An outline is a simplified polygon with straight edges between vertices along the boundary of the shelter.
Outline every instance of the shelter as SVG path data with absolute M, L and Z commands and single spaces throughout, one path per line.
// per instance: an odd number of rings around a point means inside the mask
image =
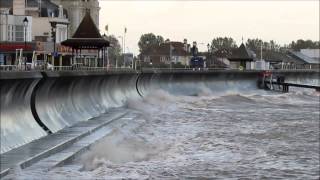
M 76 53 L 75 55 L 80 57 L 80 61 L 81 59 L 81 52 L 83 49 L 88 50 L 97 50 L 97 56 L 95 64 L 95 67 L 104 67 L 106 63 L 105 64 L 105 60 L 106 48 L 110 46 L 110 43 L 102 37 L 91 16 L 89 11 L 88 9 L 83 19 L 72 38 L 66 40 L 60 43 L 63 44 L 61 45 L 67 46 L 72 48 L 72 63 L 73 65 L 78 64 L 77 59 L 74 58 L 74 53 Z M 102 62 L 100 61 L 101 59 L 102 57 Z
M 229 61 L 232 68 L 238 68 L 242 67 L 244 69 L 253 69 L 252 66 L 254 60 L 254 56 L 253 52 L 247 49 L 243 43 L 242 43 L 239 48 L 233 50 L 231 55 L 228 58 Z

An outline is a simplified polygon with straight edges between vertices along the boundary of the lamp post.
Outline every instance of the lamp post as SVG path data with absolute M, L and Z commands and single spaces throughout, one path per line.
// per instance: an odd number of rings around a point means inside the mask
M 56 30 L 57 22 L 52 21 L 50 22 L 51 26 L 51 34 L 53 41 L 54 45 L 53 43 L 54 47 L 53 45 L 53 55 L 52 55 L 54 59 L 56 48 L 55 49 L 56 43 Z
M 207 46 L 208 50 L 208 57 L 207 55 L 208 61 L 206 62 L 209 62 L 210 57 L 211 59 L 210 48 L 210 44 L 208 42 Z
M 29 21 L 28 20 L 26 16 L 23 21 L 23 23 L 25 30 L 24 35 L 25 33 L 24 44 L 24 49 L 26 52 L 26 43 L 27 33 L 27 29 Z M 25 70 L 27 70 L 27 57 L 25 57 L 25 63 L 24 61 L 25 66 Z
M 107 68 L 109 65 L 108 60 L 108 48 L 106 48 L 107 52 L 107 54 L 106 56 L 104 51 L 104 57 L 106 57 L 107 57 L 107 65 L 108 63 Z M 104 33 L 102 37 L 103 37 L 103 39 L 107 40 L 107 37 L 105 33 Z M 105 58 L 104 58 L 103 65 L 104 68 L 105 66 Z M 106 28 L 107 30 L 107 25 Z M 104 46 L 104 48 L 105 48 L 105 47 Z
M 124 50 L 123 53 L 125 54 L 126 51 L 125 50 L 125 46 L 126 42 L 125 44 L 126 37 L 127 29 L 125 26 L 124 30 L 124 34 L 123 38 L 124 36 L 123 41 L 123 46 Z M 125 64 L 125 55 L 124 56 L 123 54 L 123 60 Z M 125 65 L 126 67 L 126 64 Z

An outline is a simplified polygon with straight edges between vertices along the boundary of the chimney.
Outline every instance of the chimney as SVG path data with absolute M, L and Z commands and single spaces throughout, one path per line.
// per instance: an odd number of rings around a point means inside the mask
M 186 38 L 183 40 L 184 44 L 184 49 L 187 53 L 188 52 L 188 48 L 187 39 Z
M 58 17 L 62 19 L 63 18 L 64 18 L 63 10 L 63 6 L 61 5 L 59 5 L 59 13 Z
M 26 3 L 26 1 L 24 0 L 13 0 L 13 15 L 25 15 Z

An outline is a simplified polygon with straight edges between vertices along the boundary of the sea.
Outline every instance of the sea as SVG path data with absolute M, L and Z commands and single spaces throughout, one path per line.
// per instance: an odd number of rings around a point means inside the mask
M 17 171 L 9 178 L 16 179 L 50 179 L 54 180 L 73 179 L 81 180 L 94 179 L 211 179 L 297 179 L 306 180 L 319 179 L 319 130 L 320 93 L 312 90 L 291 89 L 289 93 L 259 90 L 245 91 L 232 91 L 216 93 L 206 90 L 191 96 L 174 95 L 162 90 L 155 91 L 140 99 L 130 99 L 123 108 L 129 111 L 135 118 L 124 119 L 114 124 L 112 133 L 97 142 L 70 162 L 60 167 L 44 170 L 29 169 Z

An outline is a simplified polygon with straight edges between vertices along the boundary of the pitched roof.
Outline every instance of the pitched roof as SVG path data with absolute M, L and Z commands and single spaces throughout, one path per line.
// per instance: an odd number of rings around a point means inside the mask
M 78 27 L 76 31 L 72 37 L 73 38 L 102 38 L 100 33 L 93 20 L 90 15 L 89 11 L 87 11 L 83 19 Z
M 296 58 L 301 61 L 303 61 L 303 63 L 310 64 L 320 64 L 320 59 L 318 58 L 311 58 L 305 55 L 300 52 L 294 51 L 293 50 L 289 50 L 288 53 L 292 56 Z
M 62 42 L 60 43 L 63 45 L 71 47 L 78 49 L 97 49 L 110 46 L 110 42 L 104 39 L 101 35 L 98 29 L 93 21 L 89 12 L 87 11 L 82 21 L 81 22 L 72 38 Z
M 234 50 L 233 50 L 232 54 L 228 59 L 231 61 L 237 61 L 242 60 L 253 61 L 252 53 L 247 49 L 243 43 L 242 43 L 239 48 L 238 48 Z

